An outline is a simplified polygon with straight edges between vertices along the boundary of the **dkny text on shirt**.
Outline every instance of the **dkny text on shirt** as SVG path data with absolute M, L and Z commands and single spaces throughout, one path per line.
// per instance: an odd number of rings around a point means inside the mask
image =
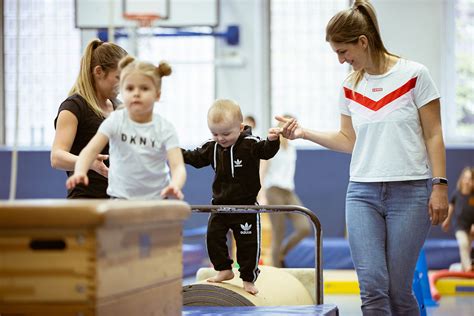
M 155 140 L 151 139 L 147 139 L 146 137 L 136 136 L 137 135 L 132 136 L 122 133 L 121 136 L 121 141 L 126 143 L 135 144 L 142 146 L 147 146 L 147 144 L 153 148 L 155 147 Z

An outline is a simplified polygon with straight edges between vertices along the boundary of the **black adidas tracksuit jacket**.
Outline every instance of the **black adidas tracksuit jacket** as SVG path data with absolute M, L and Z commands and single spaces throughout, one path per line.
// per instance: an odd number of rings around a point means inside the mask
M 259 191 L 261 187 L 259 173 L 260 159 L 270 159 L 279 151 L 279 140 L 274 141 L 262 140 L 256 136 L 252 136 L 250 127 L 246 126 L 240 135 L 235 144 L 227 148 L 223 148 L 215 140 L 210 140 L 194 150 L 182 150 L 185 163 L 200 168 L 211 165 L 215 172 L 213 184 L 213 205 L 254 205 Z M 231 269 L 233 261 L 229 257 L 226 241 L 226 236 L 229 229 L 233 231 L 237 249 L 237 260 L 239 264 L 241 277 L 244 281 L 255 282 L 259 272 L 258 265 L 260 254 L 260 218 L 258 214 L 243 213 L 239 214 L 224 214 L 211 214 L 208 224 L 207 239 L 207 246 L 210 259 L 217 271 Z

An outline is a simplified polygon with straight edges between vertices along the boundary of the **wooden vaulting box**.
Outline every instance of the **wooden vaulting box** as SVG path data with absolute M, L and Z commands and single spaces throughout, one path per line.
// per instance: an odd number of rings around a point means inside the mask
M 45 315 L 77 316 L 96 315 L 181 315 L 182 297 L 182 223 L 190 214 L 189 204 L 177 201 L 40 200 L 0 202 L 0 315 L 30 316 Z

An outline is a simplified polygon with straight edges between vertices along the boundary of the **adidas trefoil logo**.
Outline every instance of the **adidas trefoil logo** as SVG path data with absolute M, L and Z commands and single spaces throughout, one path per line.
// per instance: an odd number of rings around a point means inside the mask
M 247 221 L 244 225 L 242 224 L 240 225 L 242 229 L 242 231 L 240 231 L 240 234 L 252 234 L 251 227 L 252 229 L 252 225 L 247 223 Z
M 242 160 L 238 159 L 237 158 L 234 162 L 234 167 L 236 168 L 244 166 L 242 164 Z

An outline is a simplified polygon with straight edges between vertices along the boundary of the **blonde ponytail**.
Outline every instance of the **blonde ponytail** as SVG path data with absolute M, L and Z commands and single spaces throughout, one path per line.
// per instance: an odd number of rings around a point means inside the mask
M 103 116 L 97 95 L 93 73 L 95 67 L 99 65 L 106 74 L 116 69 L 118 65 L 118 61 L 122 58 L 127 55 L 127 52 L 119 46 L 113 43 L 103 42 L 98 39 L 95 39 L 89 42 L 81 59 L 81 63 L 79 73 L 75 83 L 71 89 L 68 95 L 78 94 L 84 98 L 89 106 L 99 117 L 103 117 Z

